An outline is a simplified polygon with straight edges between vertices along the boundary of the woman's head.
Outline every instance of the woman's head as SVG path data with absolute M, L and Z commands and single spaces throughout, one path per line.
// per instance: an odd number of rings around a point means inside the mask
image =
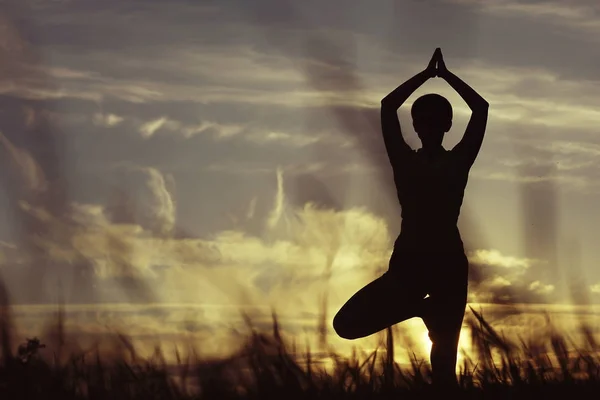
M 413 104 L 411 110 L 411 115 L 413 119 L 413 126 L 424 145 L 430 142 L 441 144 L 444 134 L 450 130 L 452 123 L 453 113 L 452 106 L 446 98 L 437 94 L 427 94 L 418 98 Z

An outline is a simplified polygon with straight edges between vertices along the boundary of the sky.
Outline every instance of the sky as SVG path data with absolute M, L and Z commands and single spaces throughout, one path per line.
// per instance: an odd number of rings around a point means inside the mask
M 600 174 L 595 161 L 600 157 L 600 86 L 599 5 L 594 1 L 441 0 L 431 1 L 309 1 L 61 0 L 0 1 L 0 179 L 0 271 L 10 305 L 97 304 L 193 304 L 197 307 L 274 307 L 303 327 L 324 308 L 327 321 L 353 293 L 386 270 L 393 242 L 400 231 L 400 211 L 378 121 L 380 100 L 402 82 L 424 69 L 436 47 L 441 47 L 448 67 L 491 103 L 487 131 L 480 155 L 472 168 L 459 223 L 470 262 L 470 302 L 521 306 L 525 304 L 600 304 L 599 223 L 595 208 L 600 200 Z M 434 78 L 418 90 L 399 111 L 404 137 L 415 149 L 420 146 L 410 120 L 410 104 L 420 95 L 436 91 L 448 98 L 454 107 L 453 125 L 443 142 L 449 149 L 460 140 L 471 112 L 445 82 Z

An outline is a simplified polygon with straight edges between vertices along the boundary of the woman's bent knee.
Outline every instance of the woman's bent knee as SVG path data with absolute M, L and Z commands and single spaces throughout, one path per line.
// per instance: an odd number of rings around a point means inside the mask
M 340 338 L 351 340 L 359 338 L 356 334 L 356 327 L 352 320 L 346 316 L 342 309 L 336 315 L 333 320 L 333 327 L 338 336 L 342 337 Z

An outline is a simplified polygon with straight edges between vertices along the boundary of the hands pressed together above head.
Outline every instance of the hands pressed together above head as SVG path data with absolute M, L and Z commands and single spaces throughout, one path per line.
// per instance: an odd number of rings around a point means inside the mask
M 441 48 L 436 48 L 432 57 L 425 71 L 429 78 L 438 77 L 445 78 L 448 71 L 445 64 L 441 50 Z

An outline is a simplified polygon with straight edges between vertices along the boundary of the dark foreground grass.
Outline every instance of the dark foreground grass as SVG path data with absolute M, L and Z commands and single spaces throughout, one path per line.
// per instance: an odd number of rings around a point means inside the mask
M 40 343 L 33 341 L 14 350 L 9 338 L 6 317 L 0 327 L 0 351 L 2 355 L 0 370 L 0 399 L 275 399 L 416 399 L 439 398 L 490 399 L 563 399 L 573 397 L 597 398 L 600 393 L 600 360 L 597 354 L 597 346 L 589 330 L 583 329 L 587 342 L 577 351 L 568 351 L 567 339 L 555 331 L 548 337 L 512 342 L 500 336 L 477 311 L 472 310 L 468 318 L 477 360 L 464 357 L 459 376 L 459 393 L 438 393 L 431 387 L 428 363 L 414 359 L 412 367 L 402 369 L 394 360 L 394 338 L 389 329 L 385 347 L 363 357 L 343 358 L 331 351 L 329 355 L 334 361 L 333 367 L 326 370 L 309 351 L 298 352 L 282 338 L 275 314 L 273 318 L 273 329 L 269 332 L 258 332 L 253 328 L 239 351 L 229 358 L 216 360 L 201 360 L 192 353 L 184 356 L 176 352 L 177 366 L 168 366 L 160 349 L 149 360 L 138 357 L 133 346 L 126 336 L 119 336 L 125 352 L 104 360 L 98 352 L 69 355 L 66 362 L 43 361 L 38 352 L 56 354 L 57 349 L 40 349 Z M 63 325 L 59 316 L 58 327 Z

